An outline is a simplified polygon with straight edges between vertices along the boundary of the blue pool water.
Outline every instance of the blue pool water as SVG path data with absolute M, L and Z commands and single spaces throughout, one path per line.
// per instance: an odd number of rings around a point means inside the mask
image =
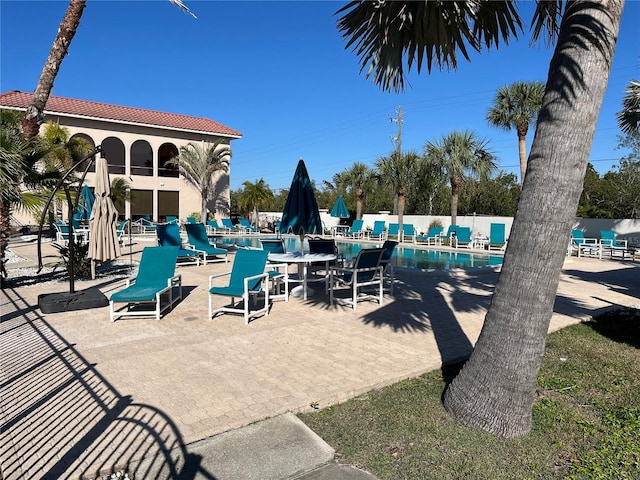
M 398 245 L 393 254 L 391 261 L 395 266 L 415 269 L 430 270 L 445 270 L 500 265 L 504 258 L 500 255 L 493 255 L 460 251 L 452 251 L 430 250 L 408 246 Z M 261 248 L 259 237 L 254 236 L 242 237 L 220 236 L 213 239 L 217 244 L 245 246 L 256 248 Z M 339 252 L 345 259 L 355 257 L 362 248 L 373 247 L 371 243 L 346 242 L 336 241 Z M 289 236 L 284 238 L 287 251 L 300 251 L 300 241 L 298 237 Z M 308 251 L 308 246 L 305 241 L 305 251 Z

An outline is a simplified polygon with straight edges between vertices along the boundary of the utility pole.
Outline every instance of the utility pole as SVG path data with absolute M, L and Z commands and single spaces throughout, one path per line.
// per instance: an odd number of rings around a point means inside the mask
M 392 141 L 394 141 L 396 145 L 396 151 L 398 155 L 401 153 L 402 133 L 402 128 L 403 120 L 402 118 L 403 114 L 401 104 L 396 111 L 397 118 L 390 118 L 390 121 L 397 123 L 397 137 L 391 137 Z

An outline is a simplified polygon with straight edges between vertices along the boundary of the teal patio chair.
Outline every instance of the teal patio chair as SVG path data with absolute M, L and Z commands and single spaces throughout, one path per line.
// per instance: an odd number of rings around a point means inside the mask
M 586 238 L 583 232 L 578 229 L 572 229 L 571 238 L 568 254 L 575 250 L 578 257 L 587 256 L 596 256 L 601 259 L 602 257 L 602 246 L 598 240 L 594 238 Z
M 157 227 L 157 238 L 160 246 L 170 247 L 168 246 L 178 247 L 177 262 L 178 265 L 182 265 L 194 263 L 199 267 L 200 261 L 200 253 L 192 249 L 184 249 L 178 225 L 174 224 L 159 224 Z
M 236 251 L 232 271 L 209 276 L 209 318 L 211 319 L 219 313 L 230 313 L 243 314 L 246 325 L 254 317 L 263 314 L 267 316 L 269 312 L 269 275 L 265 271 L 268 255 L 267 250 L 251 249 L 240 249 Z M 213 300 L 214 296 L 230 297 L 230 304 L 213 309 Z M 229 283 L 225 286 L 214 286 L 216 279 L 229 275 Z M 256 297 L 262 294 L 264 295 L 264 308 L 251 308 L 250 303 L 257 306 Z M 234 302 L 236 298 L 241 300 L 242 308 Z
M 289 300 L 289 277 L 288 264 L 269 261 L 267 271 L 271 285 L 270 299 L 283 298 L 287 303 Z M 260 239 L 262 249 L 268 252 L 268 254 L 282 254 L 286 253 L 284 240 L 280 238 Z
M 416 242 L 426 242 L 427 245 L 440 245 L 442 237 L 442 233 L 444 229 L 442 226 L 432 226 L 425 235 L 416 236 Z
M 456 229 L 456 234 L 453 238 L 456 240 L 453 240 L 455 248 L 458 248 L 462 246 L 466 248 L 472 248 L 471 227 L 462 227 L 458 226 Z
M 608 252 L 611 258 L 613 258 L 614 254 L 620 254 L 624 261 L 625 254 L 629 252 L 627 240 L 618 240 L 614 231 L 610 230 L 600 230 L 600 243 L 604 252 Z
M 247 219 L 242 218 L 239 221 L 240 228 L 244 231 L 242 232 L 251 233 L 260 233 L 260 229 L 259 228 L 255 228 L 251 225 Z
M 116 318 L 127 316 L 152 316 L 159 320 L 163 312 L 172 308 L 174 304 L 182 298 L 182 290 L 181 275 L 175 275 L 175 269 L 178 253 L 178 247 L 144 247 L 142 254 L 137 275 L 134 279 L 127 279 L 124 289 L 112 294 L 110 298 L 110 319 L 113 323 Z M 163 297 L 167 298 L 166 304 L 162 306 Z M 116 304 L 125 304 L 117 309 Z
M 361 219 L 357 219 L 353 221 L 353 222 L 349 230 L 344 232 L 343 236 L 348 237 L 355 238 L 359 238 L 363 236 L 363 229 L 364 221 Z
M 121 247 L 125 247 L 125 241 L 127 230 L 128 220 L 124 220 L 119 223 L 119 224 L 116 231 L 116 235 Z
M 454 238 L 457 234 L 457 229 L 460 227 L 457 225 L 449 225 L 448 229 L 447 227 L 447 232 L 441 238 L 441 243 L 444 242 L 451 246 L 453 246 L 455 242 L 454 243 L 453 236 Z
M 166 215 L 165 220 L 165 222 L 169 224 L 170 223 L 177 224 L 179 225 L 178 217 L 176 216 L 170 215 Z
M 384 250 L 380 261 L 380 265 L 383 269 L 383 276 L 389 276 L 389 293 L 393 296 L 393 288 L 395 280 L 394 270 L 394 266 L 392 262 L 391 263 L 391 258 L 395 249 L 398 244 L 396 241 L 386 240 L 382 246 Z
M 413 224 L 409 223 L 403 223 L 403 231 L 402 240 L 405 241 L 408 239 L 415 243 L 415 229 Z
M 218 233 L 226 234 L 231 233 L 229 229 L 223 226 L 220 226 L 216 220 L 208 220 L 207 223 L 207 230 L 209 234 L 220 234 Z
M 386 238 L 386 222 L 382 220 L 374 221 L 374 225 L 372 231 L 368 235 L 369 239 L 384 241 Z
M 501 223 L 490 223 L 490 232 L 488 244 L 488 250 L 504 250 L 506 245 L 505 234 L 505 224 Z
M 221 221 L 223 227 L 227 228 L 231 232 L 240 232 L 240 228 L 233 224 L 230 218 L 222 218 Z
M 387 234 L 387 238 L 392 238 L 390 237 L 399 238 L 399 224 L 397 223 L 390 223 L 388 229 Z
M 341 302 L 351 305 L 353 310 L 357 310 L 357 302 L 363 300 L 377 300 L 379 304 L 382 304 L 383 298 L 383 272 L 384 268 L 380 263 L 385 250 L 384 248 L 361 249 L 351 267 L 342 267 L 336 266 L 331 269 L 330 279 L 329 283 L 330 287 L 330 304 Z M 338 299 L 334 298 L 334 291 L 343 286 L 351 288 L 351 298 L 345 299 Z M 378 294 L 364 294 L 359 290 L 364 287 L 376 287 Z
M 188 237 L 189 247 L 202 255 L 205 266 L 209 262 L 218 262 L 222 261 L 226 263 L 228 262 L 228 254 L 227 250 L 217 247 L 209 242 L 205 226 L 201 223 L 188 223 L 184 226 Z
M 186 222 L 189 224 L 194 224 L 198 223 L 196 219 L 197 218 L 193 216 L 189 216 L 187 217 L 186 218 Z

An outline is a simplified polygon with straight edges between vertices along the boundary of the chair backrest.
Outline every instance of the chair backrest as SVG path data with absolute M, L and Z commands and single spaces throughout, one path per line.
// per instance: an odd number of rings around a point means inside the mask
M 165 217 L 166 223 L 178 223 L 178 219 L 177 216 L 168 215 Z
M 505 244 L 505 224 L 501 223 L 490 223 L 490 229 L 489 244 Z
M 389 262 L 394 251 L 396 246 L 398 245 L 398 242 L 389 240 L 387 240 L 383 243 L 382 247 L 384 250 L 381 260 L 380 264 L 386 266 Z
M 359 269 L 371 268 L 379 266 L 382 258 L 385 252 L 385 248 L 373 248 L 369 249 L 364 249 L 360 250 L 354 263 L 354 269 L 358 270 Z M 378 273 L 374 270 L 363 272 L 357 272 L 357 282 L 367 281 L 373 279 Z
M 451 237 L 452 234 L 455 233 L 457 234 L 458 225 L 449 225 L 449 226 L 447 230 L 446 237 Z
M 615 246 L 619 245 L 618 244 L 615 233 L 611 230 L 602 230 L 600 231 L 601 243 L 604 245 Z
M 251 225 L 247 219 L 243 218 L 238 220 L 241 226 L 249 228 L 251 227 Z
M 170 247 L 146 247 L 143 249 L 136 279 L 136 285 L 140 286 L 149 285 L 167 286 L 167 279 L 174 276 L 179 247 Z
M 118 237 L 119 237 L 125 233 L 128 222 L 127 220 L 124 220 L 120 222 L 116 232 Z
M 208 220 L 207 223 L 207 225 L 211 227 L 215 230 L 219 230 L 222 229 L 218 224 L 216 220 Z
M 196 218 L 193 216 L 188 216 L 186 219 L 187 223 L 192 224 L 196 224 Z
M 310 238 L 308 239 L 309 247 L 309 252 L 312 254 L 316 253 L 331 254 L 337 254 L 337 247 L 335 241 L 332 239 Z
M 457 227 L 456 231 L 457 241 L 459 242 L 466 243 L 470 243 L 471 241 L 471 228 L 469 227 Z
M 585 243 L 585 238 L 584 234 L 581 230 L 575 229 L 573 229 L 571 234 L 572 242 L 577 245 L 581 245 L 581 244 Z
M 431 237 L 431 238 L 440 236 L 444 229 L 442 226 L 432 226 L 427 233 L 427 237 Z
M 409 223 L 403 223 L 403 232 L 404 236 L 413 236 L 415 233 L 414 225 Z
M 364 222 L 362 219 L 358 219 L 354 220 L 350 229 L 351 232 L 359 232 L 362 230 Z
M 210 246 L 205 226 L 201 223 L 185 223 L 185 228 L 188 238 L 190 244 L 197 248 L 200 247 L 210 247 Z
M 257 275 L 264 273 L 266 263 L 269 252 L 265 250 L 253 249 L 248 249 L 240 248 L 236 252 L 229 283 L 229 287 L 235 287 L 240 289 L 244 289 L 244 278 Z M 255 290 L 259 288 L 260 282 L 259 279 L 248 284 L 249 290 Z
M 269 253 L 286 253 L 284 239 L 260 239 L 261 244 L 263 249 Z
M 162 224 L 157 226 L 157 234 L 159 242 L 161 246 L 169 246 L 182 247 L 182 240 L 180 236 L 178 224 L 170 224 L 162 225 Z
M 235 229 L 237 228 L 232 222 L 230 218 L 222 218 L 221 221 L 224 226 L 228 228 Z
M 384 232 L 385 228 L 386 222 L 382 220 L 379 220 L 374 222 L 374 224 L 373 228 L 371 232 L 371 235 L 380 235 Z
M 399 224 L 395 223 L 390 223 L 389 226 L 388 231 L 388 235 L 397 236 L 399 233 Z

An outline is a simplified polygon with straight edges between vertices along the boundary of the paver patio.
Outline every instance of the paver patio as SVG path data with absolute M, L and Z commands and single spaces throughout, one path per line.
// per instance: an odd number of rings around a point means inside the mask
M 0 458 L 6 479 L 92 477 L 115 466 L 122 467 L 139 458 L 151 457 L 168 471 L 178 471 L 199 458 L 189 451 L 189 443 L 289 411 L 297 412 L 340 402 L 366 391 L 439 368 L 444 363 L 468 356 L 479 334 L 498 273 L 486 269 L 449 275 L 396 270 L 398 281 L 393 297 L 386 296 L 384 305 L 362 302 L 355 313 L 349 307 L 329 307 L 328 296 L 319 293 L 307 300 L 275 301 L 270 316 L 255 319 L 247 327 L 240 316 L 226 315 L 207 320 L 207 275 L 231 269 L 231 264 L 178 267 L 182 275 L 185 298 L 159 322 L 149 318 L 125 318 L 110 324 L 108 307 L 43 315 L 37 307 L 39 294 L 68 291 L 68 282 L 8 288 L 2 292 L 2 322 L 0 330 L 0 381 L 2 438 L 0 442 Z M 640 263 L 570 258 L 565 264 L 550 330 L 583 320 L 607 308 L 640 304 Z M 76 290 L 97 286 L 108 296 L 124 283 L 99 277 L 92 281 L 76 281 Z M 10 247 L 20 255 L 32 259 L 36 246 L 15 244 Z

